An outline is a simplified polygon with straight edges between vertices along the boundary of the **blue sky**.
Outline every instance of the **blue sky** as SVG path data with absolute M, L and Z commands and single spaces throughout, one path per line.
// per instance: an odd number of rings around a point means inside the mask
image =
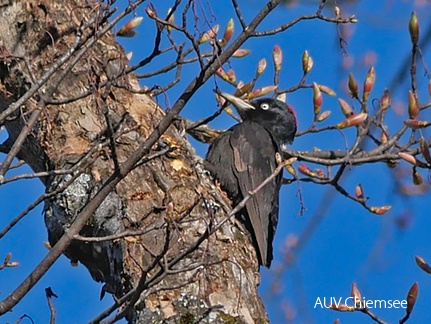
M 361 206 L 336 193 L 329 187 L 303 183 L 284 186 L 281 195 L 280 221 L 274 245 L 275 259 L 272 270 L 262 269 L 261 293 L 273 323 L 283 323 L 290 314 L 295 314 L 293 323 L 331 323 L 338 317 L 342 323 L 371 323 L 363 313 L 340 313 L 325 309 L 314 308 L 317 298 L 350 297 L 350 283 L 356 282 L 363 296 L 369 299 L 404 299 L 409 288 L 415 281 L 419 281 L 419 298 L 410 322 L 429 322 L 431 318 L 428 302 L 431 298 L 431 277 L 419 269 L 414 262 L 415 254 L 431 261 L 430 246 L 429 194 L 411 197 L 400 195 L 394 180 L 394 171 L 381 163 L 348 168 L 342 181 L 345 188 L 352 193 L 357 183 L 362 184 L 370 205 L 393 205 L 392 210 L 383 216 L 371 215 Z M 346 48 L 347 57 L 339 50 L 336 25 L 317 21 L 305 21 L 285 33 L 266 38 L 249 40 L 243 47 L 251 50 L 251 54 L 244 59 L 232 59 L 230 63 L 238 78 L 247 82 L 253 77 L 257 62 L 265 56 L 269 64 L 258 86 L 272 85 L 271 58 L 273 44 L 278 44 L 284 52 L 280 86 L 286 88 L 296 84 L 302 76 L 301 57 L 304 50 L 308 50 L 314 61 L 314 67 L 307 80 L 327 85 L 337 91 L 337 97 L 324 96 L 323 110 L 331 110 L 332 114 L 322 125 L 333 124 L 343 119 L 337 101 L 339 97 L 358 107 L 348 96 L 345 86 L 348 73 L 352 71 L 361 87 L 371 61 L 375 67 L 377 76 L 372 98 L 379 98 L 410 51 L 410 40 L 407 27 L 412 9 L 416 10 L 423 30 L 430 24 L 430 3 L 421 5 L 419 1 L 379 1 L 365 0 L 353 5 L 340 5 L 343 15 L 355 14 L 359 21 L 352 29 Z M 109 295 L 102 301 L 98 301 L 101 285 L 93 282 L 84 266 L 72 267 L 63 256 L 43 279 L 15 309 L 1 320 L 12 322 L 25 313 L 32 317 L 36 324 L 48 322 L 49 314 L 44 295 L 45 287 L 50 286 L 60 298 L 54 300 L 58 314 L 58 323 L 82 323 L 88 321 L 111 303 Z M 0 244 L 0 259 L 8 252 L 13 252 L 13 260 L 20 261 L 20 267 L 0 272 L 0 297 L 5 297 L 36 265 L 47 252 L 42 243 L 47 240 L 40 207 L 26 217 Z M 44 191 L 38 180 L 26 180 L 0 187 L 0 204 L 4 206 L 0 223 L 1 227 Z M 297 138 L 292 146 L 294 150 L 329 149 L 345 149 L 345 140 L 352 143 L 355 130 L 342 131 L 346 138 L 338 131 L 307 135 Z M 146 16 L 134 39 L 120 39 L 127 51 L 133 51 L 132 64 L 148 54 L 151 49 L 154 26 L 141 7 L 136 14 Z M 186 106 L 182 116 L 195 120 L 207 116 L 217 108 L 213 95 L 214 80 L 210 80 Z M 274 27 L 300 15 L 313 13 L 318 7 L 312 0 L 303 5 L 279 7 L 264 24 L 261 29 Z M 306 89 L 288 95 L 288 102 L 296 109 L 300 129 L 306 128 L 312 120 L 312 107 L 311 90 Z M 284 266 L 283 253 L 288 238 L 302 238 L 304 230 L 310 222 L 318 225 L 291 266 Z M 405 118 L 407 92 L 410 84 L 404 80 L 392 94 L 393 103 L 405 110 L 402 116 L 392 109 L 387 113 L 389 132 L 394 132 Z M 230 1 L 210 1 L 213 14 L 209 22 L 223 26 L 233 15 L 229 8 Z M 167 93 L 172 104 L 198 70 L 191 66 L 184 69 L 180 84 Z M 247 21 L 260 9 L 264 1 L 239 1 Z M 376 309 L 376 313 L 384 320 L 394 323 L 405 314 L 402 310 Z M 418 79 L 422 101 L 430 100 L 426 91 L 427 80 L 419 63 Z M 164 84 L 169 83 L 172 73 L 141 81 L 143 85 Z M 219 128 L 227 128 L 235 123 L 229 116 L 223 115 L 210 125 Z M 270 291 L 276 270 L 281 268 L 277 293 Z M 172 0 L 154 4 L 160 14 L 166 12 Z M 397 224 L 400 215 L 410 215 L 408 225 L 402 229 Z M 199 155 L 205 156 L 207 146 L 193 141 Z M 300 200 L 297 190 L 301 190 L 305 212 L 299 216 Z M 217 84 L 225 91 L 233 92 L 233 88 L 218 80 Z M 430 62 L 430 52 L 423 48 L 424 60 Z M 403 161 L 397 170 L 411 170 Z M 155 63 L 161 67 L 167 61 L 162 58 Z M 423 112 L 422 118 L 429 120 L 429 112 Z M 159 97 L 159 103 L 165 107 L 165 98 Z M 326 10 L 325 15 L 332 16 L 332 10 Z M 422 172 L 423 177 L 428 181 L 428 173 Z M 119 8 L 123 6 L 125 1 L 118 1 Z M 31 172 L 22 168 L 15 172 Z M 201 1 L 201 5 L 206 6 L 208 1 Z M 429 132 L 424 132 L 424 137 L 429 138 Z

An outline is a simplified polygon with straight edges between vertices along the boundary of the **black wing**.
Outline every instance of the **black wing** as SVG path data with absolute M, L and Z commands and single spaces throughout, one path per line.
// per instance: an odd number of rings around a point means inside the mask
M 240 192 L 242 197 L 248 195 L 251 190 L 255 189 L 266 179 L 273 173 L 276 167 L 275 155 L 278 150 L 269 133 L 259 124 L 252 122 L 245 122 L 232 128 L 232 134 L 230 138 L 230 142 L 233 153 L 233 173 L 237 179 Z M 272 243 L 278 219 L 278 195 L 281 183 L 281 174 L 272 180 L 247 201 L 246 206 L 247 213 L 251 224 L 253 235 L 257 245 L 258 254 L 262 265 L 269 267 L 272 260 Z
M 222 189 L 227 192 L 231 200 L 235 203 L 242 199 L 240 196 L 238 181 L 233 171 L 233 150 L 230 143 L 230 139 L 232 135 L 235 126 L 218 136 L 210 146 L 206 156 L 205 166 L 207 170 L 209 170 L 213 177 L 218 180 Z

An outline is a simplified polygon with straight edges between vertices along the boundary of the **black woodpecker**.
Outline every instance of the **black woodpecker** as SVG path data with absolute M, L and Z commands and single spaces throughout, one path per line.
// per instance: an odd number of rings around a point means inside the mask
M 295 114 L 292 108 L 280 100 L 266 98 L 248 102 L 226 93 L 219 94 L 230 102 L 237 109 L 242 121 L 220 135 L 211 145 L 206 156 L 206 167 L 224 190 L 235 205 L 272 174 L 277 166 L 276 153 L 280 151 L 280 145 L 292 143 L 297 129 L 297 123 Z M 237 215 L 250 233 L 259 259 L 259 264 L 269 268 L 273 257 L 272 243 L 278 221 L 279 199 L 279 192 L 282 180 L 282 172 L 247 201 L 246 206 Z

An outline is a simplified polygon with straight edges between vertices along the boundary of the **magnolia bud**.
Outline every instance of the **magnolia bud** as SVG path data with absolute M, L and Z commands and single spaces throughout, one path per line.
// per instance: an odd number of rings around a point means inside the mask
M 363 88 L 363 100 L 364 102 L 368 100 L 370 93 L 375 83 L 375 72 L 374 67 L 371 67 L 368 72 L 366 76 Z
M 358 98 L 359 88 L 357 83 L 352 73 L 349 73 L 348 87 L 350 95 L 354 98 Z
M 364 198 L 364 194 L 363 189 L 361 184 L 358 184 L 355 188 L 355 194 L 356 198 L 361 199 L 363 199 Z
M 131 37 L 135 35 L 137 33 L 132 29 L 134 29 L 142 22 L 143 18 L 144 17 L 135 17 L 128 22 L 122 27 L 120 29 L 117 33 L 116 35 L 118 36 L 127 37 Z
M 336 96 L 336 95 L 335 91 L 330 88 L 327 86 L 323 85 L 319 85 L 320 90 L 324 93 L 330 96 Z
M 234 31 L 234 23 L 233 19 L 230 19 L 227 24 L 224 33 L 223 38 L 221 41 L 221 45 L 224 46 L 228 43 L 232 36 Z
M 355 302 L 355 306 L 359 308 L 362 308 L 361 302 L 362 298 L 361 294 L 357 287 L 356 283 L 353 282 L 351 286 L 351 296 Z
M 360 112 L 362 113 L 359 113 L 351 115 L 341 122 L 336 125 L 336 128 L 341 129 L 353 126 L 357 126 L 359 125 L 367 119 L 368 115 L 369 114 L 364 113 Z
M 386 206 L 376 207 L 370 207 L 369 210 L 373 213 L 377 215 L 382 215 L 389 211 L 391 208 L 391 206 L 389 205 L 384 205 Z
M 231 57 L 237 58 L 241 58 L 247 56 L 250 52 L 250 50 L 244 49 L 239 49 L 237 50 L 233 53 Z
M 417 101 L 413 92 L 409 90 L 408 95 L 408 111 L 410 119 L 416 119 L 419 113 L 419 107 Z
M 265 59 L 264 58 L 259 61 L 256 73 L 257 75 L 261 75 L 264 71 L 266 69 L 267 63 Z
M 276 72 L 281 70 L 282 58 L 282 52 L 281 48 L 277 45 L 275 45 L 273 49 L 273 60 Z
M 415 157 L 413 155 L 403 152 L 398 152 L 398 156 L 407 162 L 408 162 L 413 165 L 417 165 L 417 161 Z
M 417 264 L 421 269 L 429 274 L 431 274 L 431 268 L 423 258 L 419 256 L 415 256 L 415 260 Z
M 416 281 L 410 288 L 406 298 L 407 304 L 406 310 L 407 314 L 410 314 L 412 311 L 416 302 L 418 294 L 418 284 Z
M 390 106 L 391 102 L 390 94 L 388 89 L 385 89 L 380 101 L 380 106 L 379 108 L 383 111 L 384 111 Z
M 313 84 L 313 98 L 314 114 L 315 116 L 319 115 L 321 109 L 322 101 L 323 101 L 321 92 L 318 86 L 314 81 Z
M 313 61 L 307 50 L 305 50 L 302 56 L 302 66 L 304 74 L 306 74 L 310 72 L 313 66 Z
M 210 41 L 210 40 L 215 38 L 219 30 L 219 25 L 216 25 L 209 30 L 203 33 L 199 40 L 199 43 L 204 43 Z
M 414 129 L 418 129 L 427 127 L 431 125 L 431 123 L 424 121 L 422 121 L 414 119 L 408 119 L 404 121 L 404 124 L 408 127 Z
M 316 121 L 319 122 L 323 121 L 324 120 L 328 117 L 330 116 L 331 112 L 332 111 L 327 110 L 323 112 L 317 117 Z
M 412 12 L 411 17 L 409 23 L 409 31 L 411 39 L 411 41 L 413 45 L 417 45 L 419 38 L 419 25 L 417 16 L 415 12 Z
M 251 92 L 247 98 L 251 99 L 252 98 L 260 97 L 268 94 L 274 91 L 277 87 L 278 86 L 267 86 L 255 90 Z
M 339 97 L 338 101 L 341 108 L 343 114 L 347 117 L 351 116 L 353 113 L 353 111 L 349 104 L 344 100 L 340 98 Z

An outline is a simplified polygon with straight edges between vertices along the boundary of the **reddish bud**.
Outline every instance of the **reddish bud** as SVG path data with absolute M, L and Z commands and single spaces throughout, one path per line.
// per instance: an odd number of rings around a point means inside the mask
M 232 18 L 228 21 L 228 22 L 225 29 L 224 33 L 223 38 L 221 41 L 221 45 L 224 46 L 227 44 L 232 37 L 234 30 L 234 22 Z
M 391 100 L 390 96 L 389 91 L 388 89 L 385 89 L 380 101 L 380 110 L 385 111 L 391 104 Z
M 277 45 L 275 45 L 273 49 L 273 59 L 275 70 L 275 71 L 279 71 L 281 70 L 282 60 L 282 52 L 281 48 Z
M 415 157 L 412 155 L 408 153 L 402 152 L 398 152 L 398 156 L 402 159 L 411 164 L 416 166 L 417 165 L 417 161 Z
M 268 94 L 274 91 L 277 87 L 278 86 L 267 86 L 255 90 L 250 93 L 250 94 L 246 97 L 250 99 L 253 98 L 260 97 Z
M 261 75 L 264 71 L 266 68 L 267 64 L 266 59 L 265 60 L 264 58 L 259 61 L 256 73 L 257 75 Z
M 423 258 L 419 256 L 415 256 L 415 260 L 418 266 L 424 271 L 429 274 L 431 274 L 431 268 Z
M 336 96 L 336 95 L 335 91 L 330 88 L 327 86 L 323 85 L 319 85 L 320 90 L 324 93 L 330 96 Z
M 301 163 L 298 168 L 299 171 L 304 174 L 307 174 L 312 171 L 306 166 L 307 165 Z
M 299 172 L 303 174 L 308 176 L 315 177 L 316 175 L 315 173 L 311 171 L 307 165 L 303 164 L 299 164 L 298 169 Z
M 368 100 L 370 93 L 375 83 L 375 72 L 374 67 L 371 67 L 367 73 L 364 84 L 363 89 L 363 100 L 364 102 Z
M 347 117 L 351 116 L 353 113 L 353 111 L 349 104 L 344 100 L 340 98 L 339 97 L 338 101 L 341 108 L 343 114 Z
M 323 121 L 324 120 L 328 117 L 330 116 L 331 112 L 332 111 L 327 110 L 323 112 L 317 117 L 316 121 L 319 122 Z
M 409 23 L 409 31 L 411 39 L 412 45 L 417 45 L 419 38 L 419 25 L 417 16 L 415 12 L 412 12 L 411 17 Z
M 406 298 L 407 304 L 406 310 L 407 314 L 410 314 L 412 311 L 416 302 L 418 294 L 418 290 L 419 290 L 417 281 L 410 288 Z
M 234 70 L 231 69 L 227 71 L 227 74 L 229 82 L 234 84 L 236 81 L 236 76 Z
M 358 98 L 359 92 L 359 88 L 357 83 L 352 73 L 349 73 L 348 87 L 350 95 L 354 98 Z
M 315 173 L 318 178 L 324 178 L 326 177 L 325 172 L 321 169 L 315 169 Z
M 413 92 L 409 90 L 408 95 L 408 111 L 410 119 L 416 119 L 419 113 L 419 107 L 417 101 Z
M 355 306 L 361 308 L 361 301 L 362 297 L 360 292 L 357 287 L 356 283 L 353 282 L 351 286 L 351 296 L 355 302 Z
M 389 211 L 390 210 L 392 206 L 388 205 L 384 205 L 386 206 L 376 207 L 370 207 L 369 210 L 373 213 L 377 215 L 382 215 Z
M 309 55 L 308 51 L 306 50 L 305 50 L 302 56 L 302 66 L 304 74 L 306 74 L 310 72 L 313 66 L 313 60 Z
M 359 113 L 351 115 L 341 122 L 336 125 L 336 128 L 341 129 L 353 126 L 357 126 L 359 125 L 367 119 L 368 115 L 369 114 L 364 113 L 360 112 L 362 113 Z
M 387 143 L 388 139 L 387 134 L 384 132 L 382 132 L 380 138 L 382 144 L 383 144 Z
M 320 113 L 322 102 L 323 101 L 321 92 L 318 86 L 314 81 L 313 84 L 313 97 L 314 115 L 316 116 L 320 114 Z
M 239 49 L 237 50 L 233 53 L 231 57 L 237 58 L 241 58 L 247 56 L 250 52 L 250 50 L 244 49 Z
M 431 125 L 431 123 L 424 121 L 422 121 L 414 119 L 408 119 L 404 121 L 404 124 L 408 127 L 416 130 L 417 129 L 423 128 L 427 127 Z
M 143 18 L 144 17 L 136 17 L 132 19 L 122 27 L 120 29 L 117 33 L 116 35 L 118 36 L 125 37 L 131 37 L 135 35 L 137 33 L 136 32 L 132 30 L 137 27 L 142 22 Z
M 199 40 L 199 43 L 204 43 L 210 41 L 210 40 L 215 38 L 219 30 L 219 25 L 216 25 L 209 30 L 203 33 Z
M 222 67 L 221 67 L 217 69 L 215 73 L 216 73 L 217 77 L 218 76 L 225 81 L 229 81 L 228 82 L 230 81 L 229 75 L 226 72 Z
M 420 139 L 420 149 L 423 156 L 425 160 L 429 163 L 431 163 L 431 158 L 429 149 L 428 145 L 426 141 L 422 136 Z
M 356 198 L 361 199 L 363 199 L 364 198 L 364 194 L 363 189 L 361 184 L 358 184 L 355 188 L 355 194 Z

